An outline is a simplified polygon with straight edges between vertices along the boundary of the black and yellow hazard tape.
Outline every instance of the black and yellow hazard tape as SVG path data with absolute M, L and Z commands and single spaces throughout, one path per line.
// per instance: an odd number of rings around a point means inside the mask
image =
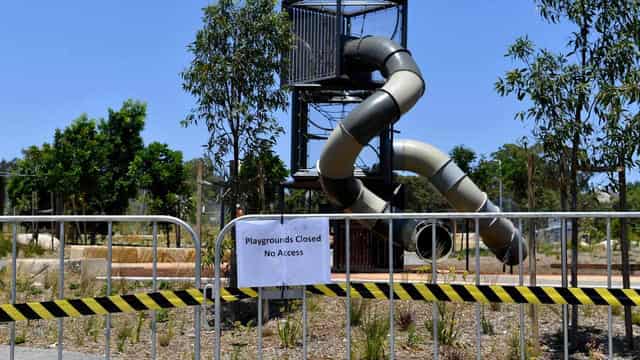
M 554 304 L 632 306 L 640 306 L 640 291 L 635 289 L 541 287 L 533 286 L 473 285 L 449 284 L 401 283 L 393 283 L 393 299 L 404 300 L 419 300 L 431 302 L 439 301 L 448 302 Z M 203 305 L 205 297 L 202 289 L 193 288 L 184 290 L 169 290 L 147 293 L 75 299 L 64 299 L 48 301 L 0 305 L 0 322 L 62 318 L 123 313 Z M 351 283 L 351 296 L 355 298 L 376 299 L 389 299 L 390 289 L 387 283 L 364 282 L 366 283 Z M 306 287 L 307 291 L 313 294 L 334 297 L 346 297 L 346 282 L 321 285 L 311 285 Z M 259 296 L 258 290 L 254 288 L 222 288 L 221 293 L 221 302 L 226 303 Z M 211 291 L 207 290 L 206 299 L 207 303 L 211 303 L 212 299 Z

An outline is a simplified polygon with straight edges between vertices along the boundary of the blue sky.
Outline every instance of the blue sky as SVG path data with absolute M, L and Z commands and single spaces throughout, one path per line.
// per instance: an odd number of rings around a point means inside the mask
M 144 137 L 146 142 L 161 141 L 183 152 L 187 159 L 199 156 L 208 136 L 205 127 L 182 128 L 179 123 L 193 104 L 193 99 L 182 91 L 179 72 L 186 67 L 190 59 L 186 49 L 200 25 L 201 9 L 208 1 L 129 1 L 114 0 L 105 2 L 81 1 L 47 2 L 30 2 L 14 1 L 3 4 L 0 15 L 0 158 L 18 157 L 22 148 L 51 141 L 54 129 L 64 127 L 83 112 L 97 118 L 106 116 L 107 108 L 118 108 L 126 98 L 142 99 L 148 103 L 148 117 Z M 540 20 L 533 1 L 494 0 L 490 1 L 434 1 L 412 0 L 410 4 L 409 47 L 420 65 L 427 82 L 427 93 L 415 108 L 399 122 L 400 138 L 406 137 L 429 142 L 448 152 L 455 144 L 465 144 L 480 153 L 491 153 L 500 145 L 530 134 L 530 129 L 512 117 L 523 105 L 512 98 L 501 98 L 493 91 L 493 84 L 498 76 L 513 66 L 510 60 L 503 57 L 506 48 L 518 36 L 526 34 L 539 45 L 559 49 L 568 39 L 569 29 L 562 25 L 549 25 Z M 289 163 L 289 134 L 280 137 L 277 150 L 285 162 Z M 289 128 L 289 116 L 283 113 L 277 115 L 285 128 Z

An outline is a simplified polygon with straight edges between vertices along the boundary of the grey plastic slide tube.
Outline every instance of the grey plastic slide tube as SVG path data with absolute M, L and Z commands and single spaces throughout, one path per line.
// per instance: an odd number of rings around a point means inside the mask
M 322 187 L 331 201 L 349 212 L 368 213 L 381 213 L 388 210 L 388 204 L 364 186 L 361 181 L 353 177 L 353 168 L 357 157 L 363 148 L 388 125 L 397 122 L 401 116 L 412 108 L 425 91 L 425 83 L 418 67 L 410 53 L 391 40 L 378 37 L 365 37 L 347 41 L 344 47 L 344 56 L 347 63 L 369 69 L 378 69 L 386 79 L 385 85 L 363 101 L 332 132 L 323 149 L 317 165 Z M 417 158 L 411 153 L 405 155 L 404 166 L 409 170 L 414 167 L 420 170 L 416 172 L 429 178 L 457 210 L 468 211 L 499 212 L 499 211 L 448 157 L 425 143 L 426 147 L 435 151 L 416 150 Z M 481 223 L 481 233 L 486 244 L 501 260 L 509 264 L 517 253 L 517 243 L 521 238 L 509 220 L 497 218 Z M 373 228 L 376 222 L 366 224 Z
M 394 159 L 393 163 L 396 170 L 411 171 L 428 179 L 456 210 L 468 212 L 492 212 L 499 213 L 500 209 L 491 202 L 488 198 L 448 156 L 429 144 L 411 140 L 397 140 L 394 144 Z M 498 217 L 493 219 L 480 219 L 480 234 L 484 243 L 501 261 L 507 264 L 518 264 L 518 244 L 524 240 L 515 226 L 507 219 Z M 523 260 L 526 256 L 526 244 L 523 248 Z

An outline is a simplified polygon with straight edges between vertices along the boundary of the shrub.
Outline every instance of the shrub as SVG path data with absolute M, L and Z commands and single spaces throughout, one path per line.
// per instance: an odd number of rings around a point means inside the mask
M 620 316 L 622 314 L 623 308 L 622 306 L 612 306 L 612 315 L 615 316 Z
M 307 295 L 306 300 L 307 312 L 309 313 L 313 313 L 318 311 L 320 307 L 319 302 L 320 304 L 320 296 L 311 295 Z
M 282 348 L 293 348 L 296 344 L 301 332 L 301 327 L 299 323 L 291 317 L 288 316 L 283 320 L 278 321 L 277 326 L 278 334 Z
M 404 308 L 399 308 L 396 317 L 396 323 L 400 331 L 407 331 L 412 325 L 415 329 L 415 316 L 411 308 L 408 307 Z
M 33 241 L 29 242 L 26 246 L 21 246 L 22 253 L 23 257 L 29 258 L 34 257 L 42 256 L 45 252 L 45 250 Z
M 101 332 L 101 327 L 102 327 L 100 319 L 96 316 L 90 316 L 85 320 L 84 327 L 84 333 L 87 335 L 91 336 L 92 339 L 94 343 L 97 342 L 98 336 Z
M 635 325 L 640 325 L 640 312 L 633 312 L 632 315 L 632 324 Z
M 137 344 L 140 340 L 140 335 L 144 322 L 146 318 L 146 313 L 141 311 L 137 313 L 137 318 L 134 336 L 133 342 Z
M 362 331 L 362 338 L 359 346 L 360 352 L 360 359 L 365 360 L 382 360 L 387 358 L 387 355 L 385 354 L 386 342 L 389 329 L 389 319 L 385 316 L 380 317 L 375 313 L 368 316 L 362 323 L 361 329 Z
M 366 311 L 368 307 L 368 302 L 363 299 L 351 299 L 350 308 L 349 310 L 351 315 L 350 320 L 351 326 L 357 326 L 361 324 L 363 316 Z
M 484 309 L 483 308 L 481 319 L 481 323 L 482 333 L 486 335 L 494 335 L 495 333 L 492 323 L 486 318 L 484 313 Z
M 169 312 L 168 310 L 163 308 L 156 311 L 156 321 L 159 323 L 164 323 L 169 321 Z
M 520 343 L 520 336 L 519 327 L 517 326 L 511 330 L 511 334 L 508 340 L 507 345 L 508 346 L 506 359 L 511 360 L 521 360 Z M 528 341 L 526 341 L 524 349 L 525 352 L 524 357 L 526 359 L 532 359 L 537 358 L 537 355 L 534 353 L 532 344 Z
M 410 348 L 415 348 L 422 341 L 421 337 L 417 334 L 415 324 L 411 324 L 408 329 L 407 342 L 407 347 Z
M 21 332 L 15 335 L 15 344 L 18 345 L 26 343 L 26 329 Z
M 119 327 L 116 334 L 117 340 L 116 344 L 117 348 L 117 351 L 121 353 L 124 352 L 126 341 L 132 337 L 133 329 L 128 320 L 125 320 L 120 328 Z
M 11 253 L 12 249 L 12 241 L 5 238 L 1 228 L 0 230 L 0 258 L 3 258 Z
M 167 347 L 170 343 L 174 336 L 173 324 L 170 320 L 167 324 L 167 330 L 162 333 L 158 336 L 158 342 L 161 347 Z
M 458 339 L 459 337 L 459 330 L 457 324 L 456 311 L 449 311 L 447 308 L 447 304 L 443 302 L 438 302 L 437 305 L 438 312 L 437 331 L 438 342 L 443 345 L 450 345 L 455 346 L 459 345 Z M 433 337 L 434 324 L 433 319 L 429 319 L 425 321 L 425 327 Z

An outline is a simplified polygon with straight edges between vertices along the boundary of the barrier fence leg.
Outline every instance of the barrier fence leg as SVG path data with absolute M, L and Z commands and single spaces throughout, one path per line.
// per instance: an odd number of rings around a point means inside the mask
M 112 230 L 112 222 L 108 222 L 107 251 L 107 285 L 107 296 L 110 296 L 112 291 Z M 107 314 L 105 322 L 105 360 L 110 360 L 110 350 L 111 328 L 111 314 Z
M 606 242 L 607 264 L 607 287 L 610 288 L 612 287 L 612 260 L 611 237 L 611 218 L 606 218 Z M 612 307 L 610 304 L 608 307 L 608 316 L 607 320 L 608 326 L 608 331 L 607 335 L 608 341 L 608 359 L 614 359 L 614 353 L 612 335 L 613 337 L 612 318 Z
M 157 241 L 158 243 L 157 234 L 157 223 L 153 221 L 152 250 L 153 261 L 152 266 L 152 291 L 155 292 L 157 291 Z M 157 355 L 156 344 L 157 346 L 157 314 L 155 310 L 151 311 L 152 316 L 151 331 L 152 329 L 151 340 L 151 358 L 155 360 Z
M 11 271 L 12 275 L 11 282 L 11 303 L 14 304 L 16 303 L 16 297 L 17 275 L 17 225 L 15 222 L 12 226 L 12 258 Z M 10 322 L 10 360 L 15 360 L 15 348 L 16 326 L 16 322 Z
M 58 298 L 63 300 L 64 296 L 64 250 L 65 246 L 64 231 L 64 222 L 60 223 L 59 247 L 59 251 L 58 292 Z M 59 318 L 57 321 L 58 325 L 58 342 L 57 344 L 58 360 L 63 360 L 63 334 L 64 328 L 63 319 Z
M 475 225 L 475 279 L 476 285 L 480 285 L 480 244 L 479 223 L 479 219 L 474 219 Z M 481 304 L 477 303 L 475 304 L 476 322 L 476 359 L 482 359 L 481 333 Z
M 302 339 L 303 349 L 303 360 L 307 360 L 307 328 L 308 322 L 306 291 L 305 287 L 303 285 L 302 299 L 302 303 L 303 329 Z
M 389 218 L 388 233 L 388 240 L 389 262 L 389 325 L 390 347 L 390 360 L 395 360 L 395 337 L 394 314 L 394 283 L 393 240 L 393 221 Z
M 262 360 L 263 335 L 263 290 L 261 286 L 258 289 L 258 327 L 257 332 L 258 330 L 257 358 L 258 360 Z
M 433 358 L 436 360 L 439 358 L 438 318 L 439 317 L 438 308 L 438 301 L 432 303 L 432 311 L 433 343 L 434 341 L 433 350 Z M 435 218 L 432 222 L 432 259 L 431 263 L 432 277 L 432 284 L 437 284 L 437 263 L 436 250 L 437 252 L 436 243 L 436 221 Z
M 346 218 L 345 221 L 345 261 L 346 283 L 346 351 L 346 359 L 351 360 L 351 295 L 350 272 L 350 219 Z
M 567 274 L 567 234 L 566 220 L 563 218 L 561 221 L 561 268 L 562 272 L 561 275 L 562 287 L 568 287 Z M 568 360 L 569 356 L 568 347 L 568 305 L 564 304 L 566 305 L 562 305 L 562 318 L 563 340 L 563 359 Z
M 525 305 L 520 303 L 519 308 L 520 336 L 520 360 L 526 360 L 526 355 L 525 322 Z M 524 284 L 523 261 L 523 254 L 522 241 L 518 241 L 518 273 L 519 279 L 518 284 L 523 287 Z M 518 229 L 521 235 L 523 234 L 523 230 L 522 219 L 518 219 Z

